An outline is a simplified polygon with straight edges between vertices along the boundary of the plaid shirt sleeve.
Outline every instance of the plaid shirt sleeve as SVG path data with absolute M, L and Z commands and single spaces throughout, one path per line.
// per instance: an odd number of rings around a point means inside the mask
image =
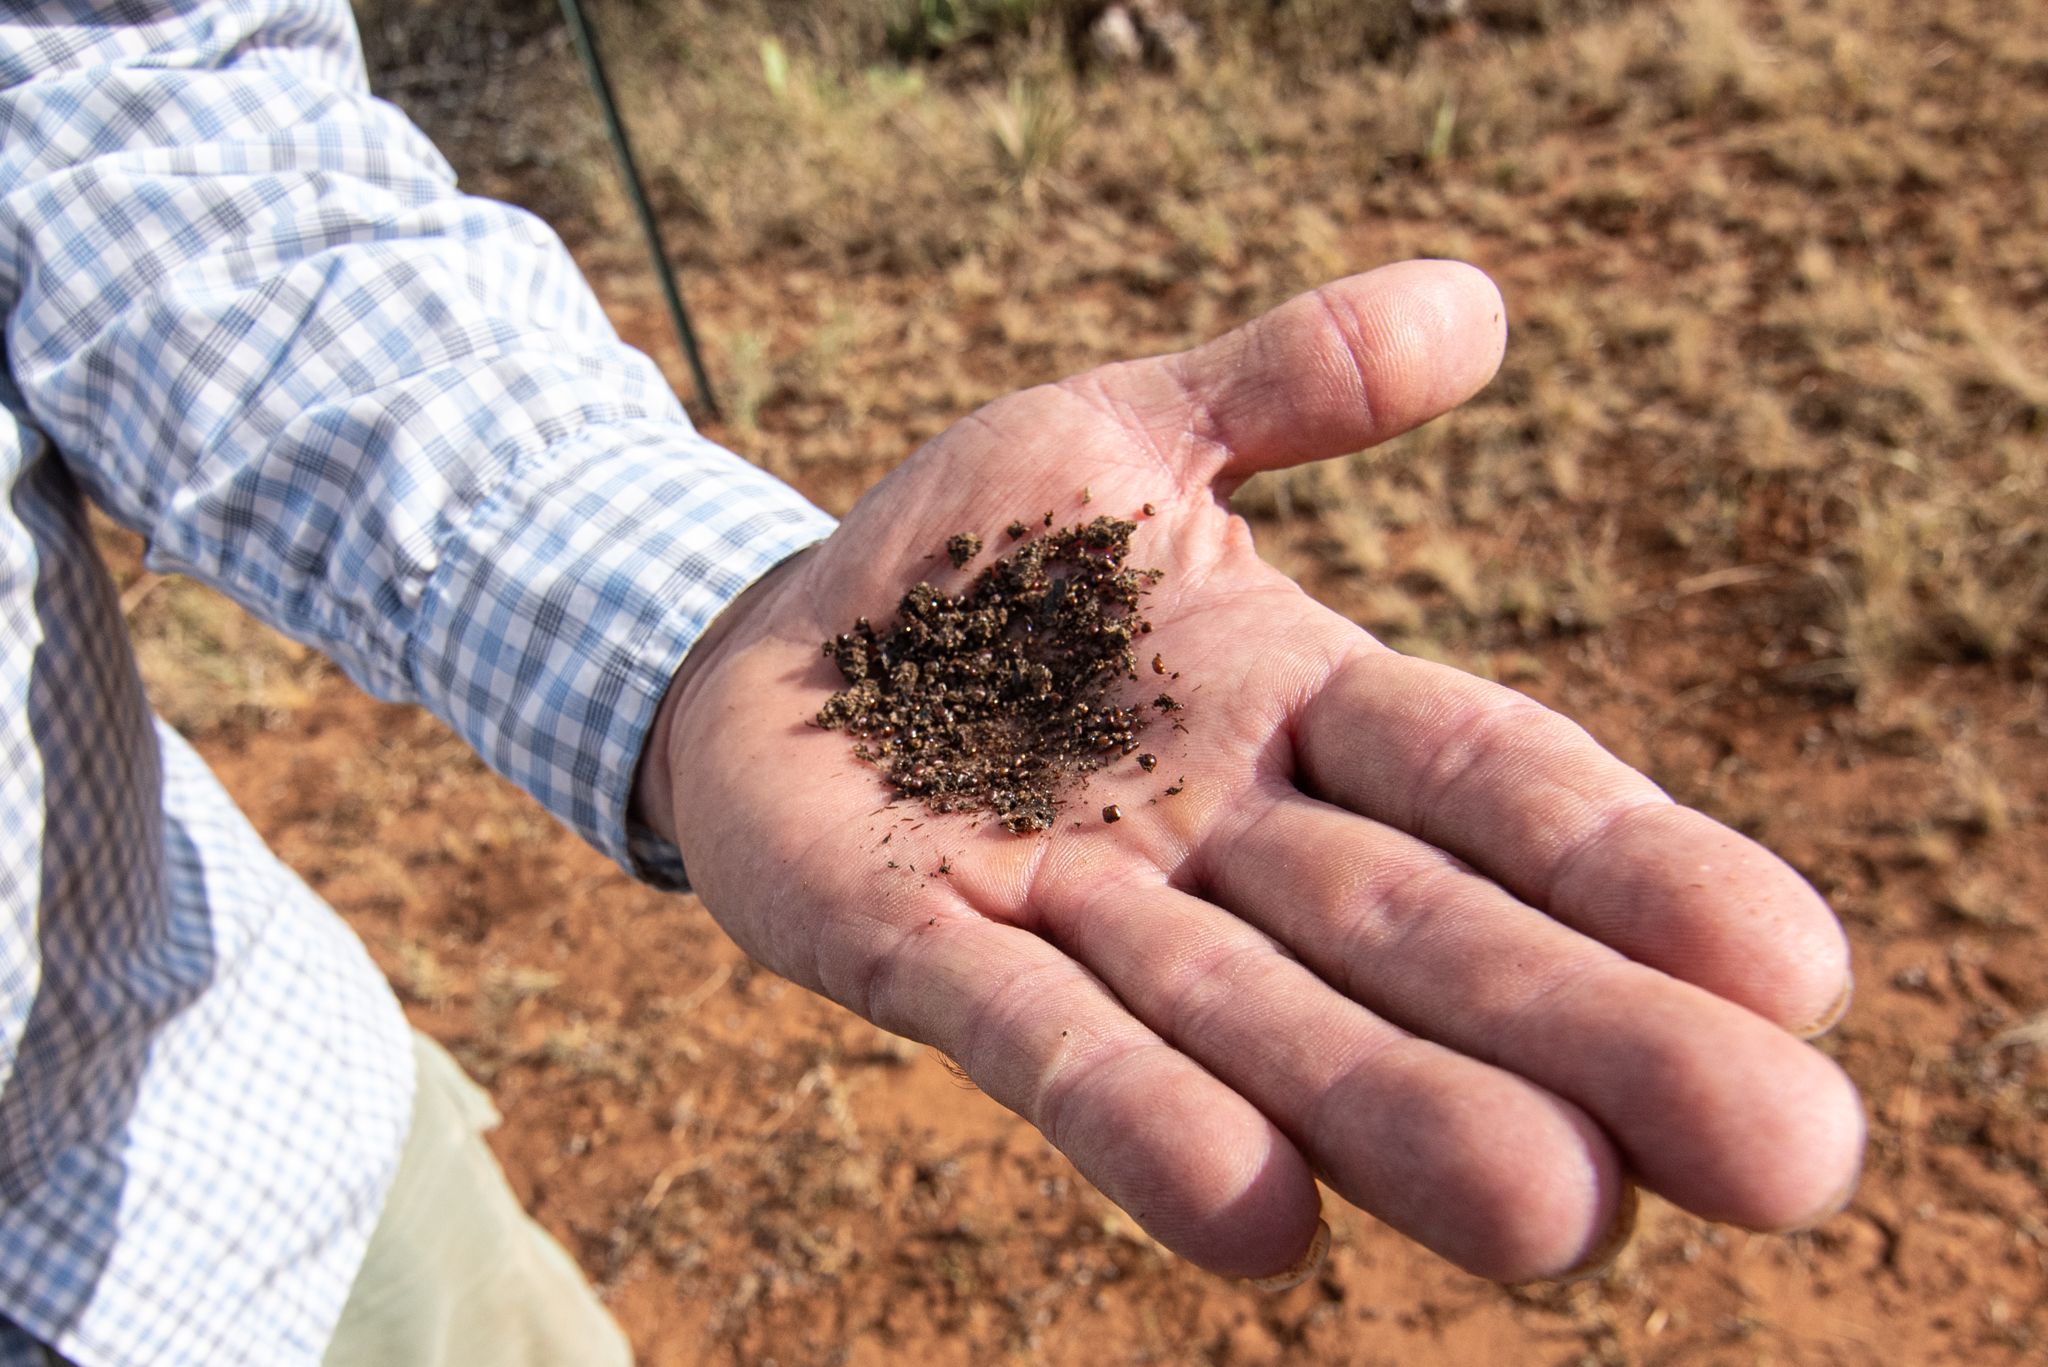
M 619 341 L 558 238 L 525 212 L 458 193 L 450 167 L 396 109 L 370 96 L 346 0 L 48 0 L 0 21 L 0 279 L 9 363 L 26 405 L 100 504 L 148 537 L 152 565 L 202 577 L 291 635 L 319 646 L 377 696 L 422 702 L 559 817 L 638 875 L 680 886 L 674 848 L 626 826 L 633 773 L 656 706 L 683 654 L 722 607 L 771 566 L 830 532 L 832 521 L 782 484 L 698 435 L 651 361 Z

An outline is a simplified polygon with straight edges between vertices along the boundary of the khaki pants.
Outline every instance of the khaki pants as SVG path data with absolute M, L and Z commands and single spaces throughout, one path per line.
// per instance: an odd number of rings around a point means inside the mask
M 500 1121 L 488 1097 L 437 1044 L 415 1031 L 418 1080 L 413 1124 L 394 1184 L 324 1360 L 324 1367 L 629 1367 L 632 1354 L 622 1334 L 566 1252 L 522 1210 L 482 1135 Z

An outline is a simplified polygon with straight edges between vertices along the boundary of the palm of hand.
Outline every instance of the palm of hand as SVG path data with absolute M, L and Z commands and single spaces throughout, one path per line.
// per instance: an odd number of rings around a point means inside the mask
M 958 424 L 875 488 L 831 539 L 789 571 L 688 682 L 671 747 L 680 843 L 703 900 L 742 947 L 779 972 L 955 1057 L 987 1092 L 1023 1114 L 1166 1245 L 1221 1273 L 1269 1275 L 1300 1258 L 1318 1219 L 1315 1179 L 1473 1271 L 1506 1280 L 1558 1274 L 1597 1258 L 1625 1234 L 1636 1180 L 1709 1217 L 1770 1229 L 1808 1222 L 1844 1200 L 1861 1150 L 1861 1111 L 1838 1069 L 1784 1031 L 1822 1025 L 1846 987 L 1846 955 L 1832 917 L 1795 874 L 1758 847 L 1662 796 L 1559 717 L 1467 675 L 1391 654 L 1260 562 L 1219 496 L 1253 470 L 1360 448 L 1451 406 L 1484 381 L 1499 357 L 1499 300 L 1476 272 L 1420 263 L 1346 281 L 1186 358 L 1121 366 L 1003 400 Z M 1098 775 L 1051 832 L 1024 838 L 961 815 L 904 819 L 844 737 L 807 724 L 838 678 L 818 644 L 862 614 L 883 621 L 910 582 L 953 575 L 930 555 L 951 535 L 1051 509 L 1061 523 L 1147 504 L 1131 563 L 1163 570 L 1144 643 L 1180 672 L 1189 728 L 1148 735 L 1158 773 L 1121 763 Z M 1126 819 L 1105 827 L 1096 810 L 1114 800 Z

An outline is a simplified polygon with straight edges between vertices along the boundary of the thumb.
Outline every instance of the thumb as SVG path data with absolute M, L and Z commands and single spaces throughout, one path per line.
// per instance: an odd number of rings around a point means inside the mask
M 1192 458 L 1208 465 L 1189 471 L 1192 478 L 1236 484 L 1256 472 L 1342 455 L 1378 444 L 1452 408 L 1482 388 L 1498 369 L 1505 342 L 1505 307 L 1490 278 L 1472 266 L 1447 261 L 1410 261 L 1341 280 L 1303 294 L 1232 332 L 1191 351 L 1125 367 L 1106 386 L 1132 385 L 1132 403 L 1155 412 L 1178 405 L 1178 429 L 1201 438 Z

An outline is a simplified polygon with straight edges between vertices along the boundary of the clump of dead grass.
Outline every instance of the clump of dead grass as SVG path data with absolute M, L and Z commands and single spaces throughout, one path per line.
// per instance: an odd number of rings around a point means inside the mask
M 2007 448 L 2000 461 L 2005 473 L 1987 488 L 1893 472 L 1893 478 L 1876 480 L 1848 498 L 1852 521 L 1840 539 L 1841 552 L 1823 566 L 1823 576 L 1832 588 L 1844 658 L 1859 686 L 1880 694 L 1917 665 L 1947 661 L 2003 664 L 2027 659 L 2048 642 L 2048 472 L 2015 448 Z

